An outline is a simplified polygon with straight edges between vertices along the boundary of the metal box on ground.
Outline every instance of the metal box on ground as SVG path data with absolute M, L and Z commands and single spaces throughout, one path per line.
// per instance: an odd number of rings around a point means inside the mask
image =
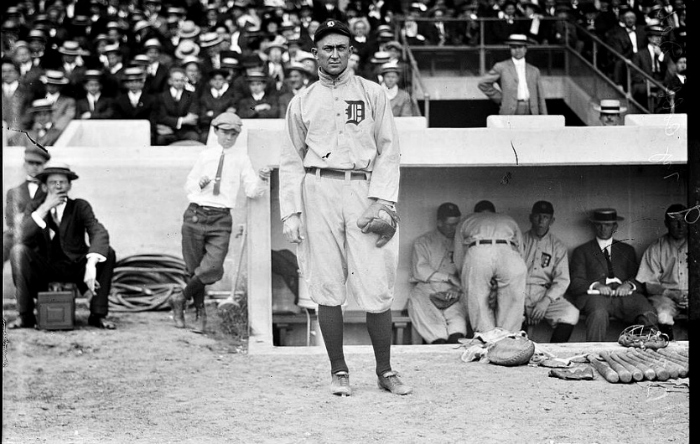
M 37 328 L 43 330 L 69 330 L 74 329 L 75 323 L 75 295 L 73 291 L 57 291 L 53 292 L 39 292 L 37 298 Z

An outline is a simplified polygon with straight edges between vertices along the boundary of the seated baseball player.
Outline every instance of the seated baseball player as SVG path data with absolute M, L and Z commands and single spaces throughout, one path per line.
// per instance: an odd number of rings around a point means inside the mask
M 76 282 L 81 293 L 86 294 L 89 300 L 90 312 L 87 324 L 100 328 L 115 329 L 114 324 L 106 319 L 108 312 L 108 297 L 111 287 L 111 281 L 116 258 L 114 250 L 109 246 L 109 234 L 103 225 L 97 220 L 89 203 L 82 199 L 74 199 L 67 197 L 73 182 L 79 177 L 64 163 L 47 163 L 43 171 L 36 176 L 46 194 L 45 199 L 31 203 L 26 210 L 28 217 L 23 220 L 19 238 L 10 253 L 12 276 L 16 289 L 16 295 L 19 317 L 7 326 L 11 328 L 30 328 L 35 325 L 34 300 L 38 292 L 46 290 L 50 282 Z M 86 241 L 86 234 L 89 240 L 89 247 Z
M 466 336 L 467 329 L 465 304 L 459 302 L 462 297 L 461 285 L 453 258 L 455 231 L 462 217 L 459 209 L 454 203 L 444 203 L 437 209 L 437 228 L 417 238 L 413 248 L 411 282 L 416 284 L 411 291 L 408 303 L 408 312 L 414 327 L 427 343 L 431 344 L 454 343 Z
M 664 223 L 668 231 L 665 235 L 653 242 L 644 253 L 636 278 L 645 287 L 649 300 L 657 311 L 659 330 L 673 340 L 673 331 L 674 319 L 680 312 L 688 307 L 688 260 L 687 223 L 684 217 L 686 207 L 681 204 L 673 204 L 665 212 Z
M 640 284 L 635 282 L 638 266 L 634 247 L 612 238 L 618 227 L 618 222 L 625 219 L 617 215 L 615 208 L 595 209 L 590 218 L 596 238 L 574 249 L 570 264 L 570 292 L 575 298 L 574 304 L 586 317 L 586 340 L 590 342 L 605 342 L 610 315 L 629 324 L 640 324 L 646 326 L 655 326 L 657 317 L 654 309 L 640 291 Z
M 559 343 L 568 341 L 579 318 L 579 310 L 563 297 L 570 283 L 568 258 L 566 246 L 550 232 L 550 228 L 555 219 L 553 205 L 546 201 L 539 201 L 534 204 L 530 215 L 531 229 L 523 234 L 524 252 L 524 258 L 528 268 L 525 307 L 526 322 L 530 325 L 536 325 L 543 320 L 547 320 L 554 329 L 550 342 Z

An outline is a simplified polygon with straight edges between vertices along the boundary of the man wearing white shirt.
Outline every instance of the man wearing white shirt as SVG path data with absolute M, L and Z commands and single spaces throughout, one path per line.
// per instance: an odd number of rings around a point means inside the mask
M 586 340 L 590 342 L 605 342 L 610 315 L 630 325 L 637 324 L 648 326 L 655 326 L 657 321 L 656 311 L 647 299 L 639 292 L 641 284 L 635 280 L 638 268 L 638 263 L 634 247 L 612 238 L 618 227 L 618 222 L 625 219 L 618 216 L 616 210 L 608 208 L 594 210 L 590 219 L 596 238 L 574 249 L 569 267 L 571 280 L 569 292 L 574 298 L 575 305 L 586 318 Z
M 5 217 L 7 228 L 3 233 L 3 263 L 9 259 L 10 251 L 15 242 L 16 235 L 24 218 L 24 212 L 27 206 L 35 200 L 42 201 L 46 194 L 39 185 L 36 175 L 42 172 L 46 163 L 51 157 L 49 152 L 34 145 L 25 148 L 23 168 L 26 174 L 26 178 L 24 182 L 16 187 L 12 188 L 7 192 Z
M 183 216 L 182 237 L 183 256 L 190 278 L 183 292 L 175 295 L 171 299 L 176 328 L 185 328 L 184 308 L 186 300 L 193 299 L 196 310 L 196 319 L 193 331 L 197 333 L 204 333 L 206 326 L 206 313 L 204 305 L 205 287 L 218 281 L 223 277 L 224 269 L 223 265 L 228 250 L 232 225 L 230 210 L 235 207 L 238 190 L 241 185 L 247 197 L 254 198 L 262 196 L 267 189 L 270 171 L 264 168 L 256 172 L 253 167 L 244 146 L 234 147 L 242 128 L 242 121 L 235 113 L 225 112 L 215 118 L 212 122 L 218 142 L 216 146 L 208 147 L 201 152 L 197 161 L 187 178 L 185 189 L 190 203 Z
M 512 34 L 506 42 L 510 47 L 511 59 L 497 63 L 493 67 L 478 84 L 479 89 L 492 100 L 500 105 L 499 115 L 546 115 L 547 111 L 544 90 L 539 70 L 525 61 L 528 42 L 527 36 L 520 34 Z M 499 84 L 499 88 L 494 88 L 495 84 Z
M 71 282 L 77 284 L 80 292 L 87 295 L 90 306 L 89 325 L 99 328 L 114 329 L 114 324 L 106 319 L 108 312 L 108 298 L 111 287 L 111 280 L 116 259 L 115 253 L 109 244 L 109 234 L 103 225 L 97 220 L 89 203 L 82 199 L 72 199 L 68 197 L 72 182 L 79 177 L 65 164 L 55 163 L 46 165 L 43 171 L 36 176 L 47 196 L 41 201 L 35 201 L 27 207 L 26 213 L 32 215 L 24 219 L 16 245 L 11 249 L 10 259 L 19 316 L 8 328 L 29 328 L 35 325 L 34 308 L 34 299 L 39 291 L 45 290 L 50 282 Z M 85 239 L 87 235 L 89 246 Z

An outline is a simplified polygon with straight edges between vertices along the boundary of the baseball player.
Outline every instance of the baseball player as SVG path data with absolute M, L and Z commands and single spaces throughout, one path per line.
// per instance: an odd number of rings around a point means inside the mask
M 348 25 L 336 20 L 326 20 L 315 32 L 313 53 L 319 65 L 319 80 L 291 100 L 286 113 L 286 138 L 280 157 L 280 201 L 284 235 L 290 242 L 299 244 L 297 250 L 301 272 L 308 286 L 311 299 L 318 304 L 318 318 L 331 365 L 331 392 L 336 395 L 351 395 L 349 375 L 343 352 L 343 317 L 341 306 L 349 294 L 366 313 L 366 323 L 374 350 L 379 387 L 404 396 L 412 391 L 391 369 L 390 354 L 392 334 L 391 308 L 398 262 L 398 236 L 391 237 L 391 233 L 378 236 L 373 231 L 374 223 L 383 220 L 395 228 L 396 223 L 394 204 L 398 197 L 400 151 L 398 137 L 389 101 L 379 85 L 354 75 L 347 67 L 352 50 Z
M 462 288 L 467 295 L 467 310 L 470 323 L 475 332 L 487 332 L 497 327 L 516 332 L 521 329 L 524 310 L 525 288 L 527 268 L 522 258 L 522 235 L 518 225 L 511 217 L 504 214 L 496 213 L 494 205 L 488 201 L 481 201 L 474 207 L 474 214 L 470 216 L 462 223 L 455 236 L 455 262 L 461 271 Z M 496 283 L 498 290 L 494 309 L 490 300 L 492 280 Z
M 524 251 L 524 258 L 528 268 L 525 307 L 526 319 L 528 324 L 535 325 L 545 318 L 554 328 L 550 341 L 552 343 L 559 343 L 568 341 L 579 318 L 579 310 L 563 297 L 570 283 L 567 250 L 563 243 L 550 232 L 550 226 L 555 221 L 553 205 L 546 201 L 539 201 L 534 204 L 530 215 L 531 229 L 523 235 Z
M 266 183 L 269 179 L 270 170 L 263 168 L 256 172 L 253 168 L 247 153 L 243 147 L 234 147 L 242 128 L 242 121 L 235 113 L 223 112 L 212 121 L 218 144 L 203 150 L 187 178 L 185 188 L 190 203 L 183 216 L 182 235 L 182 244 L 183 256 L 190 278 L 183 292 L 177 294 L 170 299 L 176 328 L 185 328 L 184 308 L 186 300 L 193 299 L 196 311 L 196 321 L 193 331 L 197 333 L 204 333 L 206 326 L 206 313 L 204 305 L 205 287 L 218 281 L 223 277 L 224 271 L 223 264 L 228 251 L 232 225 L 231 208 L 235 207 L 239 185 L 243 186 L 246 196 L 253 198 L 263 195 L 267 187 Z

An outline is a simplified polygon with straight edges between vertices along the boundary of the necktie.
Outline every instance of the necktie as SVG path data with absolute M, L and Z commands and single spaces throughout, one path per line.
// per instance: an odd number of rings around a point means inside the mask
M 606 260 L 608 271 L 608 276 L 606 277 L 611 278 L 611 279 L 615 277 L 612 263 L 610 253 L 609 253 L 607 248 L 604 248 L 603 251 L 604 256 Z
M 60 225 L 60 219 L 56 208 L 52 208 L 54 209 L 51 209 L 51 215 L 53 220 L 57 227 L 61 226 Z
M 215 179 L 214 187 L 213 192 L 214 195 L 218 195 L 220 194 L 220 190 L 221 178 L 223 168 L 225 153 L 222 151 L 219 162 Z
M 93 95 L 92 98 L 91 96 L 89 101 L 88 99 L 89 106 L 89 110 L 92 112 L 94 112 L 95 108 L 95 99 Z

